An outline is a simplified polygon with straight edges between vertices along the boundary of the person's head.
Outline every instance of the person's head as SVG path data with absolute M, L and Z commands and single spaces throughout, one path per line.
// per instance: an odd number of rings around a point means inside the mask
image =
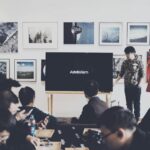
M 20 89 L 19 94 L 19 98 L 22 105 L 22 106 L 26 106 L 30 104 L 33 104 L 34 102 L 35 95 L 35 91 L 31 88 L 26 86 L 26 87 Z
M 19 108 L 19 102 L 17 97 L 13 92 L 9 90 L 4 90 L 6 91 L 0 91 L 0 109 L 9 110 L 10 111 L 12 115 L 17 114 L 15 113 L 19 110 L 18 106 Z
M 99 89 L 99 85 L 98 85 L 97 81 L 93 80 L 91 80 L 87 82 L 84 87 L 84 93 L 87 98 L 90 98 L 98 94 Z
M 20 87 L 21 85 L 18 81 L 11 79 L 12 78 L 7 79 L 5 74 L 1 73 L 0 74 L 0 91 L 7 90 L 11 90 L 12 87 Z
M 134 116 L 129 110 L 125 109 L 124 108 L 119 106 L 114 106 L 116 107 L 111 107 L 111 108 L 106 110 L 101 116 L 99 119 L 98 126 L 100 128 L 102 135 L 103 142 L 104 142 L 108 149 L 115 150 L 119 150 L 119 149 L 128 145 L 129 145 L 133 137 L 133 133 L 135 132 L 136 126 L 136 120 Z
M 10 131 L 15 124 L 16 124 L 16 120 L 15 119 L 13 115 L 12 117 L 12 115 L 8 110 L 0 109 L 1 113 L 0 114 L 0 145 L 2 144 L 6 144 L 6 142 L 10 135 Z
M 133 60 L 135 57 L 135 55 L 136 51 L 134 47 L 130 46 L 129 46 L 125 48 L 124 51 L 126 55 L 127 59 L 129 59 Z

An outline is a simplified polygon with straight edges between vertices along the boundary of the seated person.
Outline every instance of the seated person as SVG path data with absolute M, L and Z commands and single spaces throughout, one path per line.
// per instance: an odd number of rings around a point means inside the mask
M 107 150 L 149 150 L 150 148 L 150 133 L 146 133 L 141 130 L 137 128 L 137 123 L 135 118 L 133 114 L 128 110 L 124 109 L 125 108 L 118 106 L 114 106 L 116 107 L 112 107 L 104 112 L 99 119 L 98 126 L 100 128 L 102 136 L 102 140 L 101 141 L 106 149 Z
M 142 120 L 141 121 L 138 126 L 139 128 L 146 132 L 150 132 L 150 108 L 146 113 Z
M 108 108 L 107 104 L 104 101 L 100 100 L 100 99 L 97 95 L 99 90 L 99 86 L 97 82 L 93 80 L 92 80 L 88 82 L 87 83 L 84 88 L 84 92 L 85 96 L 88 100 L 88 104 L 83 107 L 82 113 L 79 118 L 78 121 L 73 121 L 75 120 L 73 117 L 72 122 L 72 123 L 76 122 L 86 124 L 96 124 L 98 119 L 103 112 Z
M 9 150 L 9 146 L 10 147 L 8 140 L 9 142 L 9 139 L 11 132 L 10 130 L 13 128 L 14 125 L 15 127 L 16 121 L 15 119 L 8 110 L 0 110 L 1 114 L 0 112 L 0 150 Z
M 28 112 L 30 110 L 32 110 L 31 113 L 29 116 L 29 118 L 31 114 L 32 115 L 34 116 L 36 122 L 40 124 L 40 125 L 44 127 L 45 125 L 47 129 L 48 128 L 56 128 L 57 121 L 56 121 L 55 117 L 51 116 L 48 114 L 47 114 L 35 107 L 34 106 L 35 96 L 35 92 L 32 88 L 28 87 L 23 87 L 25 88 L 21 88 L 19 92 L 19 98 L 22 105 L 23 106 L 19 109 L 24 110 L 26 110 Z
M 28 126 L 24 124 L 23 120 L 30 114 L 24 113 L 24 110 L 18 113 L 17 111 L 19 110 L 19 102 L 17 97 L 12 91 L 6 90 L 8 91 L 0 91 L 0 110 L 4 110 L 8 111 L 14 116 L 16 120 L 16 124 L 13 129 L 12 132 L 9 142 L 12 145 L 16 145 L 16 147 L 20 147 L 21 150 L 26 149 L 24 148 L 29 149 L 27 148 L 31 147 L 31 149 L 36 149 L 33 147 L 36 147 L 39 143 L 39 139 L 35 137 L 31 136 L 30 131 Z M 34 144 L 33 145 L 35 146 L 30 146 L 30 145 Z M 29 147 L 27 146 L 29 145 Z

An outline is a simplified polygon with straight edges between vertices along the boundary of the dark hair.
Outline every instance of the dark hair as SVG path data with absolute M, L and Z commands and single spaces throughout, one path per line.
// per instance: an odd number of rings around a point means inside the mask
M 7 91 L 0 91 L 0 109 L 3 109 L 8 110 L 10 106 L 11 103 L 16 103 L 14 104 L 19 103 L 17 96 L 11 91 L 9 90 L 5 90 Z
M 32 102 L 33 102 L 33 101 L 35 97 L 35 91 L 31 88 L 26 86 L 26 87 L 20 89 L 19 94 L 19 98 L 22 105 L 25 106 Z
M 129 46 L 124 49 L 125 54 L 134 53 L 136 53 L 136 51 L 134 47 L 133 46 Z
M 12 127 L 16 124 L 16 120 L 14 116 L 7 110 L 3 109 L 0 109 L 0 132 L 4 131 L 5 130 L 10 131 Z
M 89 97 L 95 96 L 98 92 L 99 90 L 99 86 L 97 82 L 98 81 L 92 80 L 88 81 L 85 85 L 84 90 L 85 95 L 87 95 Z
M 20 87 L 21 85 L 19 82 L 10 78 L 11 79 L 7 79 L 5 75 L 1 73 L 0 74 L 0 91 L 5 90 L 11 90 L 12 87 Z
M 112 107 L 106 110 L 100 117 L 98 121 L 98 127 L 99 127 L 103 126 L 107 128 L 111 131 L 115 131 L 119 128 L 129 129 L 133 129 L 137 125 L 136 120 L 134 116 L 129 110 L 122 108 L 124 107 L 117 106 L 113 106 L 115 107 Z

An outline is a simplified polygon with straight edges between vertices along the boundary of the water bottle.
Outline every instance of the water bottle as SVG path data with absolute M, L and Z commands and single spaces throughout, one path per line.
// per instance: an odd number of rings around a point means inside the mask
M 29 124 L 30 128 L 30 134 L 33 136 L 35 136 L 36 127 L 36 123 L 34 115 L 31 115 L 29 119 L 30 126 Z

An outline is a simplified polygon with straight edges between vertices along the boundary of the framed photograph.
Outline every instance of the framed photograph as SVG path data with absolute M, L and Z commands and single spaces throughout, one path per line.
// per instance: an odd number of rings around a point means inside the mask
M 126 56 L 124 55 L 114 55 L 113 58 L 113 79 L 117 79 L 120 73 L 122 64 L 123 62 L 126 58 Z M 138 55 L 137 58 L 138 56 L 138 60 L 142 61 L 142 55 Z M 123 79 L 122 79 L 118 82 L 122 83 L 123 81 Z
M 94 44 L 94 22 L 64 22 L 64 44 Z
M 125 55 L 114 55 L 113 58 L 113 79 L 117 79 L 119 76 L 121 69 L 122 64 L 125 59 L 126 59 Z M 122 79 L 118 82 L 123 82 L 123 79 Z
M 15 59 L 15 69 L 14 71 L 15 75 L 15 79 L 19 81 L 36 81 L 36 60 L 34 59 Z
M 17 53 L 18 51 L 18 23 L 16 22 L 0 22 L 0 52 L 5 53 Z
M 45 81 L 46 73 L 46 60 L 42 59 L 41 62 L 41 81 Z
M 99 29 L 99 44 L 102 45 L 121 45 L 122 43 L 122 23 L 116 22 L 117 23 L 103 22 L 101 24 L 100 22 Z
M 6 78 L 10 78 L 10 60 L 8 59 L 0 59 L 0 73 L 4 74 L 6 77 Z
M 127 28 L 128 32 L 127 33 L 127 44 L 130 45 L 149 45 L 149 23 L 128 23 Z
M 57 28 L 57 23 L 53 22 L 44 22 L 38 23 L 24 22 L 23 25 L 23 44 L 24 48 L 57 48 L 57 34 L 58 36 L 57 30 L 58 26 Z

